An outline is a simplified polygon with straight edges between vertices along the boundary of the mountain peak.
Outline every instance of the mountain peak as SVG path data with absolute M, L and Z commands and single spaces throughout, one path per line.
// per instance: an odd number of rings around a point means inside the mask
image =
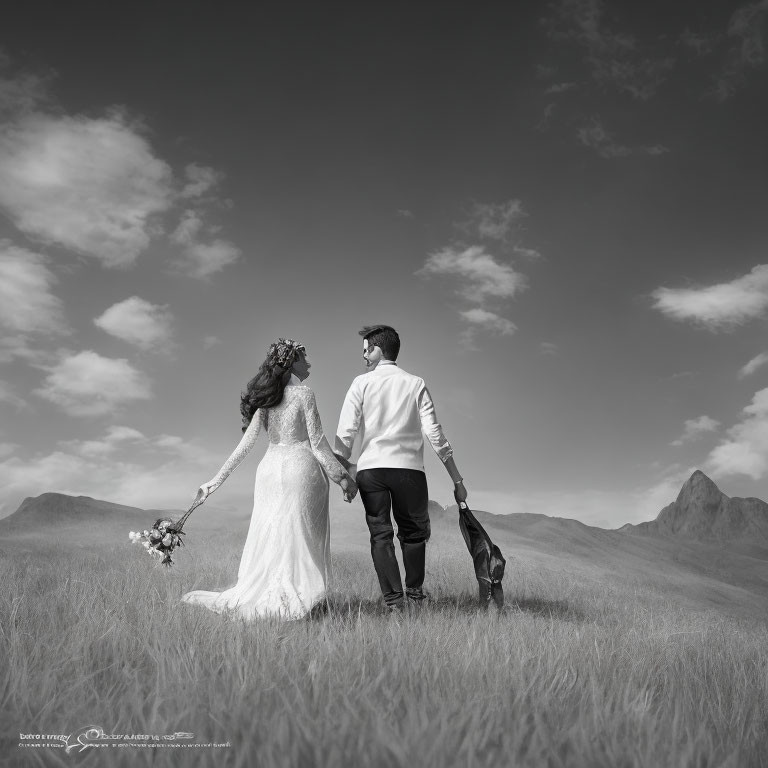
M 712 480 L 700 470 L 696 470 L 683 485 L 676 500 L 661 510 L 656 520 L 630 527 L 633 532 L 681 535 L 696 538 L 713 538 L 722 541 L 736 538 L 768 541 L 768 504 L 758 499 L 731 498 L 724 494 Z
M 693 504 L 697 505 L 718 504 L 724 495 L 715 483 L 705 474 L 700 470 L 697 469 L 684 484 L 681 489 L 677 499 L 677 503 L 687 506 Z

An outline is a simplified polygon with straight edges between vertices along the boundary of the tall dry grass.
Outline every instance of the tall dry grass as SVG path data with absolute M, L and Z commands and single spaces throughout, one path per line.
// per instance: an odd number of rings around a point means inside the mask
M 446 546 L 430 549 L 429 585 L 434 599 L 426 609 L 396 621 L 384 614 L 376 600 L 371 565 L 365 552 L 335 554 L 331 610 L 326 615 L 295 622 L 263 620 L 250 624 L 178 602 L 179 595 L 193 587 L 227 587 L 237 569 L 241 543 L 226 540 L 207 548 L 186 548 L 171 573 L 160 569 L 136 547 L 119 546 L 96 557 L 51 545 L 36 555 L 10 553 L 0 566 L 0 710 L 4 760 L 11 765 L 69 766 L 73 764 L 231 766 L 607 766 L 768 766 L 768 642 L 765 625 L 686 611 L 670 599 L 622 584 L 583 583 L 564 573 L 533 571 L 512 564 L 507 582 L 507 612 L 482 614 L 476 608 L 466 553 Z M 193 732 L 197 743 L 230 743 L 230 747 L 177 749 L 128 747 L 66 755 L 63 749 L 18 749 L 18 733 L 71 733 L 91 723 L 110 733 L 159 734 Z

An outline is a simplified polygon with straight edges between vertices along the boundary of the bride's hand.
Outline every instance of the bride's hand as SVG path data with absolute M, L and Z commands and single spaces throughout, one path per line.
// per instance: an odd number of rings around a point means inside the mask
M 351 503 L 358 491 L 358 487 L 354 480 L 346 477 L 341 480 L 340 485 L 346 502 Z
M 201 485 L 197 492 L 196 499 L 193 501 L 197 504 L 202 504 L 208 497 L 218 486 L 215 481 L 211 480 Z

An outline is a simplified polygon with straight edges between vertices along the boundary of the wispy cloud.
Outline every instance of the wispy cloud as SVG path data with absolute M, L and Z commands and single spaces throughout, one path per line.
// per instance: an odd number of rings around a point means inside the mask
M 0 240 L 0 326 L 9 331 L 24 334 L 42 334 L 51 335 L 60 334 L 66 331 L 62 302 L 51 290 L 58 280 L 48 266 L 48 259 L 42 255 L 23 248 L 17 247 L 7 240 Z
M 642 101 L 647 101 L 654 97 L 659 88 L 667 78 L 668 74 L 675 66 L 675 59 L 670 57 L 657 59 L 644 58 L 637 60 L 626 60 L 596 56 L 592 58 L 592 73 L 595 81 L 599 86 L 612 87 L 620 93 L 627 93 L 637 100 Z
M 551 102 L 546 104 L 543 110 L 542 115 L 538 123 L 534 126 L 537 131 L 547 131 L 549 128 L 553 117 L 557 109 L 557 103 Z
M 570 81 L 568 82 L 561 82 L 555 83 L 546 88 L 545 94 L 550 95 L 563 93 L 578 88 L 578 83 Z
M 111 335 L 136 346 L 143 350 L 168 350 L 172 336 L 172 316 L 167 306 L 155 305 L 137 296 L 133 296 L 111 306 L 100 316 L 94 319 L 94 324 Z
M 90 350 L 75 353 L 63 353 L 55 365 L 43 366 L 48 374 L 42 386 L 34 391 L 35 394 L 57 405 L 66 413 L 73 416 L 98 416 L 113 413 L 119 406 L 132 401 L 151 398 L 150 385 L 145 376 L 125 359 L 104 357 Z
M 220 463 L 220 456 L 207 448 L 176 435 L 146 435 L 128 426 L 111 426 L 104 435 L 96 439 L 60 441 L 51 451 L 30 455 L 14 455 L 0 461 L 0 485 L 4 490 L 3 502 L 51 491 L 76 495 L 80 494 L 141 507 L 179 508 L 189 503 L 202 478 L 207 477 Z M 6 513 L 14 508 L 3 509 L 5 502 L 0 507 Z
M 541 342 L 539 346 L 539 351 L 541 355 L 548 356 L 553 356 L 558 354 L 560 349 L 558 344 L 551 342 Z
M 602 158 L 611 159 L 639 154 L 658 156 L 669 152 L 668 148 L 658 144 L 654 145 L 629 147 L 616 141 L 611 133 L 607 131 L 599 117 L 593 117 L 590 121 L 584 124 L 578 131 L 578 138 L 583 145 L 592 149 Z
M 550 37 L 557 40 L 571 40 L 584 51 L 592 81 L 601 88 L 627 94 L 640 101 L 646 101 L 654 96 L 675 65 L 675 58 L 670 55 L 661 57 L 649 55 L 646 47 L 632 35 L 620 32 L 610 27 L 605 18 L 604 5 L 600 0 L 561 0 L 550 5 L 550 11 L 543 21 Z
M 729 19 L 726 35 L 729 45 L 726 55 L 726 61 L 721 72 L 715 77 L 712 93 L 718 101 L 725 101 L 744 83 L 748 71 L 764 66 L 766 59 L 765 21 L 768 16 L 768 0 L 763 0 L 739 7 Z
M 459 279 L 455 291 L 471 302 L 481 303 L 490 298 L 510 299 L 526 288 L 527 282 L 524 276 L 509 265 L 498 261 L 480 245 L 463 248 L 449 246 L 429 255 L 424 265 L 416 274 L 427 277 L 442 276 Z
M 748 274 L 728 282 L 705 287 L 677 288 L 660 287 L 653 292 L 652 296 L 655 300 L 654 308 L 673 319 L 692 322 L 713 331 L 732 328 L 764 315 L 768 309 L 768 265 L 757 265 Z
M 493 312 L 480 308 L 473 308 L 459 312 L 461 317 L 471 324 L 478 327 L 500 335 L 511 335 L 516 331 L 516 326 L 509 320 Z
M 181 198 L 197 198 L 201 197 L 216 187 L 223 180 L 223 174 L 210 167 L 205 166 L 195 163 L 190 163 L 184 169 L 185 183 L 180 193 Z
M 768 352 L 762 352 L 750 360 L 739 370 L 738 374 L 739 378 L 744 378 L 751 375 L 768 363 Z
M 471 206 L 469 218 L 457 226 L 469 234 L 480 239 L 501 243 L 508 243 L 518 239 L 520 222 L 527 217 L 521 201 L 517 199 L 511 199 L 501 203 L 484 203 L 476 202 Z
M 182 248 L 181 255 L 171 263 L 176 270 L 194 278 L 203 279 L 207 278 L 239 260 L 242 251 L 231 242 L 220 238 L 213 238 L 206 242 L 202 239 L 205 232 L 209 235 L 215 232 L 215 228 L 207 227 L 199 211 L 188 209 L 181 215 L 178 225 L 171 235 L 171 240 Z
M 534 262 L 541 257 L 541 253 L 523 244 L 524 221 L 528 216 L 520 199 L 514 198 L 498 203 L 473 202 L 466 218 L 454 225 L 475 243 L 454 243 L 431 253 L 416 274 L 425 278 L 439 278 L 447 282 L 462 299 L 466 307 L 457 310 L 466 327 L 461 333 L 460 341 L 465 348 L 475 349 L 475 340 L 479 333 L 507 336 L 515 333 L 516 325 L 504 315 L 507 303 L 527 288 L 528 282 L 525 276 L 514 267 L 512 256 Z
M 743 409 L 741 420 L 728 430 L 726 439 L 710 452 L 707 461 L 707 468 L 714 477 L 744 475 L 758 481 L 768 473 L 768 387 L 756 392 L 750 405 Z
M 671 443 L 672 446 L 681 446 L 686 443 L 694 441 L 706 434 L 716 432 L 721 423 L 706 415 L 703 415 L 696 418 L 685 421 L 683 434 Z

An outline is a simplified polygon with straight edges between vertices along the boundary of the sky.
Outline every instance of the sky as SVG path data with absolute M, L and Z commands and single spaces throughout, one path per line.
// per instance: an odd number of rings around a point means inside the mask
M 53 490 L 147 508 L 186 508 L 199 485 L 213 477 L 240 439 L 239 395 L 278 336 L 306 344 L 323 426 L 332 443 L 346 388 L 364 369 L 359 328 L 387 322 L 402 335 L 401 367 L 426 379 L 474 507 L 496 513 L 536 512 L 611 528 L 654 518 L 696 467 L 703 470 L 729 495 L 768 498 L 768 75 L 768 2 L 601 3 L 597 1 L 409 3 L 95 3 L 19 3 L 4 13 L 0 48 L 0 517 L 12 513 L 24 498 Z M 207 503 L 225 519 L 250 512 L 255 468 L 267 446 L 264 440 Z M 453 503 L 449 477 L 427 445 L 425 459 L 431 499 Z M 363 514 L 358 498 L 348 513 Z

